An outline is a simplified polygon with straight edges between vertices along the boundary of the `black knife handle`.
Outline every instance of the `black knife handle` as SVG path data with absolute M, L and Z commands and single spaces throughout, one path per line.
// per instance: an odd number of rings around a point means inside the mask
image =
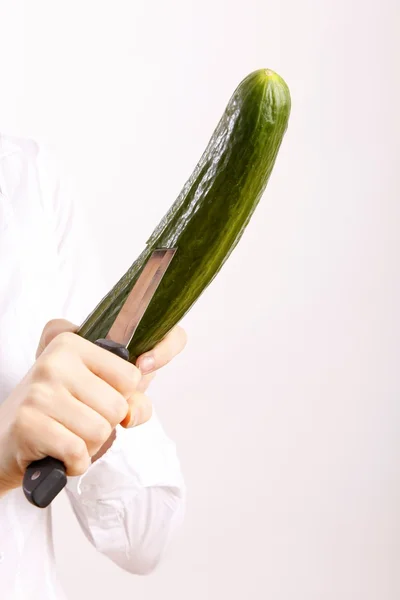
M 64 464 L 60 460 L 47 456 L 45 458 L 31 462 L 26 469 L 23 480 L 23 492 L 30 503 L 37 507 L 42 508 L 46 508 L 65 486 L 67 482 L 66 470 Z M 94 343 L 100 347 L 109 351 L 125 360 L 129 360 L 129 353 L 126 347 L 111 340 L 103 339 L 98 339 Z
M 102 348 L 107 350 L 125 360 L 129 361 L 129 352 L 127 348 L 123 345 L 108 339 L 99 339 L 94 343 Z
M 23 480 L 23 490 L 26 497 L 30 503 L 40 508 L 46 508 L 61 490 L 65 487 L 67 480 L 65 466 L 60 460 L 47 456 L 45 458 L 31 462 L 26 469 Z

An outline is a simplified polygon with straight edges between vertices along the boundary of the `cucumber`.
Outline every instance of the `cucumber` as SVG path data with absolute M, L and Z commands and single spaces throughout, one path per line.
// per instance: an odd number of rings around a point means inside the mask
M 105 337 L 151 253 L 157 248 L 177 247 L 177 251 L 128 347 L 131 363 L 143 353 L 151 349 L 181 320 L 219 271 L 241 237 L 264 191 L 276 159 L 288 122 L 291 104 L 289 89 L 283 79 L 271 70 L 262 69 L 249 74 L 236 89 L 197 166 L 176 200 L 150 237 L 144 250 L 128 270 L 84 321 L 76 334 L 92 341 Z

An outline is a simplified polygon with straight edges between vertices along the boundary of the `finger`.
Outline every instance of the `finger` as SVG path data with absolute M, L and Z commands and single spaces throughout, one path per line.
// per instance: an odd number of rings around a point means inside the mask
M 168 363 L 178 354 L 182 351 L 186 344 L 187 339 L 186 334 L 183 328 L 179 326 L 175 326 L 164 338 L 161 342 L 154 347 L 154 349 L 140 356 L 136 363 L 142 374 L 147 374 L 164 366 Z
M 41 414 L 32 408 L 26 407 L 20 417 L 18 425 L 23 433 L 23 438 L 26 448 L 24 455 L 32 454 L 31 448 L 36 448 L 31 460 L 35 460 L 40 459 L 46 456 L 51 456 L 63 462 L 66 468 L 66 475 L 71 476 L 80 475 L 86 471 L 90 464 L 90 457 L 85 442 L 58 422 L 48 417 Z M 21 465 L 24 470 L 30 461 L 26 461 L 26 464 Z
M 127 398 L 130 396 L 137 387 L 141 378 L 141 374 L 139 370 L 136 366 L 74 333 L 68 332 L 64 332 L 57 336 L 46 349 L 39 360 L 43 360 L 47 352 L 59 350 L 63 352 L 62 360 L 57 361 L 64 364 L 64 372 L 68 370 L 74 373 L 74 367 L 80 362 L 84 364 L 92 373 L 102 379 Z
M 69 391 L 60 386 L 56 399 L 53 394 L 37 393 L 32 392 L 25 404 L 40 413 L 58 422 L 70 431 L 85 441 L 90 456 L 96 453 L 99 449 L 110 436 L 113 428 L 107 419 L 98 412 L 72 395 Z
M 95 375 L 81 364 L 78 368 L 69 370 L 65 376 L 64 383 L 69 392 L 82 403 L 103 417 L 113 427 L 120 423 L 126 416 L 129 408 L 128 399 L 132 394 L 132 388 L 125 396 L 99 377 Z
M 42 333 L 35 356 L 37 359 L 46 347 L 55 337 L 61 333 L 66 332 L 74 332 L 78 330 L 78 326 L 67 320 L 63 319 L 53 319 L 48 322 L 45 326 Z
M 140 392 L 145 393 L 153 379 L 155 378 L 156 374 L 155 372 L 145 375 L 143 375 L 141 380 L 137 388 L 137 391 Z
M 121 423 L 122 426 L 128 428 L 136 426 L 144 423 L 149 420 L 152 414 L 152 404 L 148 396 L 140 392 L 135 392 L 129 401 L 129 408 L 128 413 L 124 420 Z

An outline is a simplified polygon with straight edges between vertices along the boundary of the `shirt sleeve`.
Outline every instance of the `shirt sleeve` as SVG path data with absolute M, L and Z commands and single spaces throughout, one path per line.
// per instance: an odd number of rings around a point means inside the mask
M 112 446 L 79 477 L 69 477 L 66 490 L 74 512 L 85 535 L 94 547 L 124 569 L 135 574 L 146 574 L 155 568 L 168 544 L 173 533 L 183 519 L 186 491 L 175 445 L 165 432 L 154 410 L 153 415 L 147 423 L 128 429 L 118 426 Z M 60 291 L 60 317 L 79 325 L 108 291 L 104 279 L 89 230 L 85 224 L 85 214 L 72 194 L 62 185 L 59 177 L 55 176 L 50 192 L 49 210 L 58 256 L 58 272 Z

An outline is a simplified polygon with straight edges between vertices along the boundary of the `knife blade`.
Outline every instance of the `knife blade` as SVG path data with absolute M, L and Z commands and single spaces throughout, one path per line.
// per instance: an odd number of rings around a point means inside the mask
M 170 248 L 168 249 L 158 249 L 153 252 L 116 318 L 106 337 L 107 340 L 112 340 L 126 346 L 130 343 L 139 324 L 155 292 L 176 252 L 176 248 Z
M 129 360 L 129 352 L 127 348 L 157 289 L 176 252 L 176 248 L 163 248 L 153 251 L 136 282 L 110 328 L 105 338 L 99 339 L 93 343 L 109 351 L 125 360 Z M 40 508 L 46 508 L 65 486 L 67 482 L 66 469 L 61 460 L 48 456 L 29 464 L 23 477 L 23 492 L 30 503 Z

